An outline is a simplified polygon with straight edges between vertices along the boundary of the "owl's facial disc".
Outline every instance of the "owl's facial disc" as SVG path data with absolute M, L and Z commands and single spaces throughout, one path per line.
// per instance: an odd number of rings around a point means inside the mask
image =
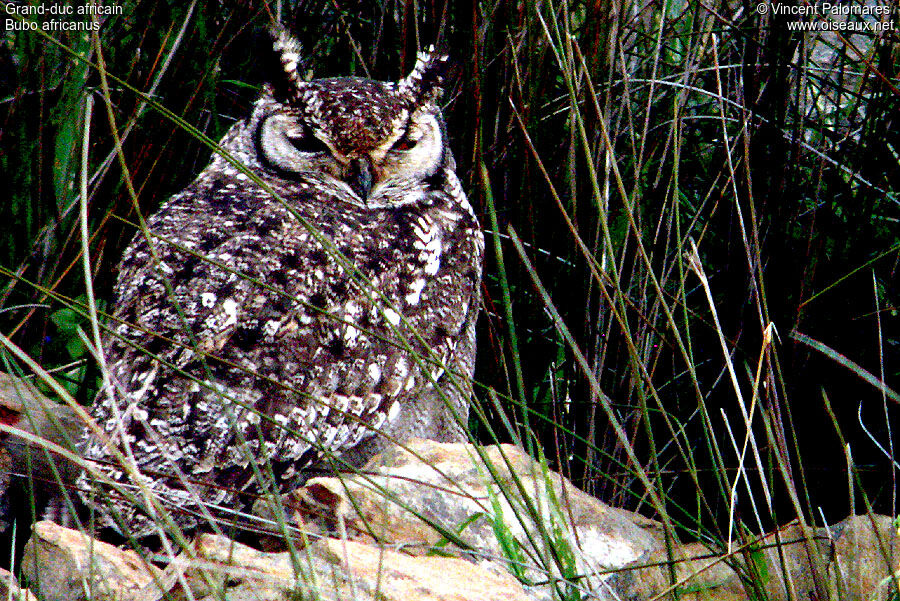
M 318 173 L 325 172 L 336 176 L 338 168 L 329 146 L 314 134 L 310 128 L 302 124 L 296 117 L 286 114 L 275 114 L 264 119 L 259 127 L 258 142 L 262 157 L 273 166 L 282 171 L 292 173 Z
M 330 141 L 329 132 L 308 126 L 301 117 L 287 113 L 276 113 L 263 119 L 259 128 L 258 142 L 261 155 L 270 165 L 283 172 L 301 175 L 330 176 L 343 182 L 363 202 L 373 199 L 381 192 L 400 186 L 405 188 L 416 185 L 435 174 L 444 162 L 443 128 L 434 106 L 425 106 L 415 111 L 378 145 L 367 148 L 365 144 L 355 148 L 335 147 Z
M 443 128 L 434 110 L 419 109 L 412 114 L 405 129 L 397 134 L 384 145 L 372 153 L 377 172 L 377 183 L 389 184 L 401 180 L 421 181 L 433 176 L 444 163 L 444 151 Z

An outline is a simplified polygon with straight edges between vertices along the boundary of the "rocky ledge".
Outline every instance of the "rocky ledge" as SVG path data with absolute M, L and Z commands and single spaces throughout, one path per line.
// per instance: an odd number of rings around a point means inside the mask
M 114 547 L 48 521 L 36 523 L 20 567 L 26 590 L 7 574 L 0 594 L 17 599 L 134 601 L 227 599 L 231 601 L 291 600 L 427 601 L 591 599 L 610 600 L 680 599 L 684 600 L 815 599 L 867 600 L 897 598 L 898 536 L 891 517 L 875 515 L 854 516 L 827 528 L 810 528 L 794 522 L 730 553 L 698 543 L 682 544 L 665 534 L 663 524 L 605 504 L 574 487 L 570 482 L 512 446 L 475 447 L 470 445 L 416 441 L 375 458 L 361 473 L 311 479 L 302 490 L 258 505 L 254 513 L 270 522 L 273 532 L 254 548 L 219 535 L 200 534 L 172 560 L 149 563 L 135 552 Z

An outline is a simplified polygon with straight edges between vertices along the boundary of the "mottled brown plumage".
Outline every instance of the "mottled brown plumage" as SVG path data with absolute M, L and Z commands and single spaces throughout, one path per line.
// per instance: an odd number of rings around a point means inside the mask
M 176 523 L 188 528 L 244 504 L 252 495 L 286 490 L 302 482 L 301 470 L 332 455 L 357 464 L 379 447 L 374 438 L 421 436 L 444 440 L 462 440 L 474 357 L 474 329 L 479 303 L 483 241 L 476 219 L 455 174 L 438 105 L 443 57 L 423 53 L 411 76 L 389 83 L 352 78 L 302 81 L 297 74 L 299 46 L 282 31 L 275 37 L 287 80 L 265 89 L 248 119 L 233 126 L 220 143 L 225 153 L 266 184 L 267 190 L 219 154 L 189 187 L 167 201 L 147 222 L 150 238 L 139 232 L 121 260 L 113 327 L 105 348 L 113 388 L 100 394 L 91 412 L 104 434 L 88 433 L 82 448 L 104 479 L 85 472 L 80 479 L 81 495 L 99 511 L 105 523 L 137 537 L 154 532 L 151 504 L 170 510 Z M 138 502 L 122 498 L 122 490 L 132 492 Z

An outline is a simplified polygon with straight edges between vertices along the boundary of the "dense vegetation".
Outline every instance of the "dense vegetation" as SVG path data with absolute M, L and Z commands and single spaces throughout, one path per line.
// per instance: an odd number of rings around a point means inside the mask
M 147 215 L 204 167 L 212 151 L 182 126 L 181 119 L 215 140 L 247 111 L 265 74 L 258 61 L 266 24 L 280 15 L 306 45 L 306 66 L 318 76 L 356 74 L 391 80 L 412 67 L 416 49 L 435 41 L 456 59 L 456 82 L 446 98 L 448 126 L 463 182 L 486 230 L 489 252 L 476 387 L 479 409 L 471 425 L 476 441 L 517 440 L 600 498 L 673 523 L 681 537 L 720 542 L 800 517 L 811 523 L 834 521 L 851 511 L 897 514 L 897 473 L 893 434 L 900 388 L 900 80 L 897 30 L 840 35 L 790 32 L 788 16 L 760 15 L 750 3 L 522 1 L 361 3 L 319 0 L 280 3 L 122 0 L 123 14 L 104 17 L 97 34 L 5 31 L 0 46 L 0 224 L 0 331 L 87 405 L 97 390 L 98 372 L 81 331 L 90 330 L 80 227 L 86 222 L 94 304 L 101 313 L 110 304 L 115 262 L 134 232 L 135 210 Z M 84 142 L 87 146 L 87 221 L 78 218 Z M 4 351 L 4 371 L 29 370 Z M 95 104 L 90 124 L 83 119 L 89 96 Z

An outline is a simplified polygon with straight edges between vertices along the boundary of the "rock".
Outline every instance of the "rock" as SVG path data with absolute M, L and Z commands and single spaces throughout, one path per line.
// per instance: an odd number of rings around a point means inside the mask
M 302 522 L 314 525 L 317 531 L 335 534 L 345 527 L 349 539 L 368 543 L 401 544 L 410 552 L 425 553 L 437 545 L 446 551 L 484 561 L 494 561 L 496 571 L 508 571 L 526 582 L 540 583 L 528 588 L 534 598 L 552 598 L 554 584 L 560 577 L 580 581 L 582 588 L 599 590 L 610 585 L 615 576 L 609 573 L 649 555 L 658 543 L 647 527 L 654 523 L 628 511 L 612 508 L 589 496 L 512 445 L 484 447 L 480 458 L 472 445 L 419 440 L 376 456 L 360 473 L 311 479 L 304 488 L 282 499 L 288 514 L 300 512 Z
M 199 600 L 259 601 L 293 599 L 376 601 L 478 601 L 489 599 L 529 601 L 520 584 L 509 574 L 496 574 L 465 560 L 445 557 L 412 557 L 397 551 L 382 549 L 356 542 L 326 539 L 315 542 L 299 553 L 265 553 L 218 535 L 200 535 L 188 549 L 162 571 L 140 560 L 134 552 L 121 550 L 48 522 L 38 522 L 22 568 L 46 601 L 115 600 L 119 601 Z
M 132 551 L 119 549 L 113 546 L 96 540 L 78 531 L 62 527 L 48 521 L 34 523 L 32 536 L 26 545 L 21 565 L 22 572 L 31 587 L 44 601 L 77 601 L 89 599 L 93 601 L 120 600 L 135 598 L 139 591 L 159 577 L 159 571 Z
M 658 598 L 663 599 L 675 599 L 672 590 L 677 587 L 680 601 L 714 600 L 719 601 L 746 601 L 748 597 L 734 571 L 724 562 L 722 557 L 701 544 L 696 543 L 684 545 L 675 544 L 671 554 L 665 548 L 664 541 L 660 537 L 660 546 L 643 562 L 647 567 L 637 567 L 623 572 L 618 582 L 617 592 L 622 598 L 638 600 Z M 670 564 L 674 566 L 674 575 L 669 569 Z M 672 582 L 674 576 L 676 587 Z
M 795 599 L 837 599 L 849 601 L 864 601 L 872 599 L 889 599 L 896 591 L 896 582 L 890 577 L 900 569 L 900 544 L 891 517 L 877 516 L 855 516 L 828 528 L 804 529 L 795 521 L 763 537 L 745 553 L 737 552 L 731 561 L 738 560 L 758 571 L 754 581 L 762 585 L 761 590 L 751 594 L 738 574 L 726 563 L 727 555 L 718 554 L 699 544 L 675 546 L 672 558 L 661 548 L 654 552 L 647 563 L 650 567 L 635 570 L 620 590 L 626 599 L 671 598 L 672 585 L 668 565 L 674 560 L 676 579 L 682 600 L 746 601 L 757 598 L 765 598 L 771 601 L 791 601 Z
M 827 572 L 826 567 L 832 552 L 830 537 L 825 529 L 811 528 L 804 528 L 795 520 L 763 537 L 761 541 L 750 550 L 749 560 L 767 576 L 763 579 L 766 593 L 772 601 L 789 601 L 796 598 L 823 599 L 827 598 Z M 765 563 L 764 571 L 759 566 L 764 559 Z M 755 557 L 752 552 L 758 553 Z
M 229 601 L 295 598 L 328 601 L 350 599 L 361 601 L 479 601 L 488 599 L 529 600 L 513 576 L 495 574 L 464 560 L 444 557 L 414 557 L 398 552 L 351 541 L 328 539 L 315 542 L 296 555 L 297 563 L 293 562 L 289 552 L 263 553 L 220 536 L 201 535 L 195 544 L 195 559 L 185 573 L 195 598 L 214 600 L 226 595 Z
M 133 551 L 124 551 L 48 522 L 39 522 L 27 546 L 22 571 L 33 592 L 46 601 L 163 601 L 210 601 L 325 600 L 391 601 L 548 600 L 552 599 L 730 601 L 808 599 L 875 600 L 895 595 L 900 544 L 892 519 L 886 516 L 856 516 L 826 528 L 804 528 L 794 521 L 729 554 L 697 543 L 665 542 L 662 524 L 630 512 L 608 507 L 511 446 L 488 447 L 415 441 L 405 450 L 391 450 L 367 466 L 367 472 L 312 479 L 305 487 L 280 499 L 284 507 L 263 507 L 270 517 L 282 515 L 296 532 L 292 550 L 266 553 L 222 536 L 201 534 L 163 571 L 143 561 Z
M 773 601 L 795 598 L 826 598 L 830 565 L 874 566 L 881 556 L 868 551 L 874 544 L 842 543 L 843 536 L 873 537 L 872 529 L 859 531 L 843 523 L 831 530 L 848 533 L 832 542 L 826 529 L 804 529 L 794 522 L 760 538 L 756 545 L 729 556 L 697 543 L 684 545 L 675 540 L 667 551 L 662 524 L 627 511 L 610 507 L 575 488 L 560 475 L 547 471 L 518 448 L 507 446 L 482 448 L 487 464 L 470 445 L 413 441 L 405 449 L 396 448 L 373 459 L 361 473 L 311 479 L 305 487 L 281 499 L 286 514 L 307 532 L 335 534 L 344 530 L 351 540 L 397 546 L 419 554 L 439 546 L 443 551 L 475 559 L 497 572 L 506 571 L 519 577 L 532 600 L 552 599 L 552 578 L 568 578 L 599 599 L 633 599 L 670 598 L 677 587 L 680 599 L 747 600 L 753 598 L 732 566 L 736 562 L 758 570 L 763 592 Z M 881 570 L 866 577 L 845 566 L 842 590 L 854 590 L 854 599 L 865 599 L 864 591 L 873 591 L 891 573 L 881 562 Z M 887 518 L 879 517 L 884 540 L 896 540 Z M 552 561 L 547 539 L 564 552 L 560 561 Z M 674 565 L 675 587 L 669 565 Z M 859 527 L 861 517 L 851 523 Z M 505 496 L 500 489 L 514 492 Z
M 0 599 L 15 601 L 38 601 L 34 594 L 30 590 L 21 588 L 15 576 L 7 570 L 0 568 Z
M 413 557 L 394 551 L 384 551 L 370 545 L 332 539 L 327 539 L 324 543 L 334 562 L 349 573 L 351 582 L 355 579 L 376 599 L 404 601 L 409 599 L 432 600 L 460 600 L 505 599 L 511 601 L 527 601 L 528 597 L 517 580 L 508 574 L 494 573 L 465 560 L 447 557 Z
M 830 567 L 833 590 L 836 590 L 841 598 L 856 599 L 882 599 L 897 598 L 897 581 L 890 577 L 900 572 L 900 545 L 897 528 L 892 517 L 880 515 L 859 515 L 850 517 L 830 528 L 836 537 L 834 545 L 834 560 Z
M 745 583 L 732 567 L 736 561 L 757 572 L 756 583 L 764 583 L 765 598 L 771 601 L 826 598 L 817 594 L 814 566 L 819 566 L 819 586 L 824 586 L 824 558 L 827 553 L 827 537 L 817 531 L 812 531 L 813 539 L 809 546 L 798 523 L 793 523 L 762 538 L 755 544 L 730 554 L 718 553 L 699 543 L 683 545 L 674 543 L 671 553 L 667 552 L 663 540 L 646 563 L 649 567 L 635 570 L 623 584 L 622 591 L 628 598 L 647 599 L 659 596 L 664 599 L 676 598 L 671 594 L 674 588 L 678 589 L 680 599 L 687 601 L 714 599 L 718 601 L 745 601 L 755 598 L 748 593 Z M 795 597 L 785 597 L 787 588 L 793 589 Z M 668 568 L 674 566 L 674 575 Z M 814 551 L 811 557 L 806 550 Z
M 45 396 L 29 381 L 0 372 L 0 422 L 52 443 L 73 452 L 82 427 L 82 422 L 73 409 L 52 401 Z M 66 458 L 12 433 L 0 431 L 0 452 L 8 457 L 2 469 L 8 470 L 5 475 L 11 490 L 28 488 L 33 498 L 27 499 L 28 507 L 33 502 L 42 510 L 46 505 L 62 499 L 59 493 L 59 483 L 70 486 L 78 472 L 78 467 Z M 24 488 L 22 481 L 35 484 Z M 13 504 L 23 504 L 23 498 Z

